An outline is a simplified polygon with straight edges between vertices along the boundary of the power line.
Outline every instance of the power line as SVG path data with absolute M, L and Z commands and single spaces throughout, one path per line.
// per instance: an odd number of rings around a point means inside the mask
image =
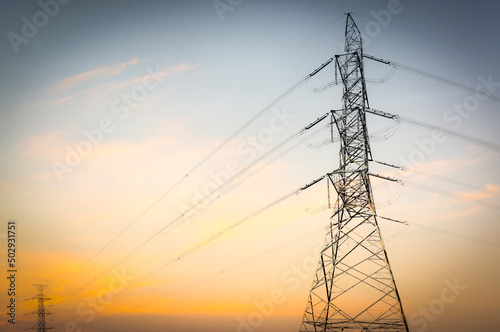
M 483 147 L 496 152 L 500 152 L 500 145 L 477 138 L 472 136 L 466 135 L 457 131 L 449 129 L 436 125 L 425 122 L 408 117 L 389 113 L 375 109 L 370 108 L 365 111 L 372 114 L 388 118 L 394 120 L 392 121 L 400 122 L 417 127 L 423 129 L 440 133 L 475 145 Z
M 403 122 L 410 125 L 432 131 L 439 132 L 451 137 L 479 146 L 486 148 L 495 152 L 500 152 L 500 145 L 490 142 L 452 130 L 439 126 L 431 124 L 421 121 L 404 116 L 399 116 L 399 119 Z
M 186 173 L 183 177 L 180 178 L 173 184 L 154 201 L 150 204 L 135 218 L 109 241 L 99 250 L 79 267 L 63 280 L 57 283 L 53 288 L 62 284 L 86 266 L 96 257 L 113 243 L 133 225 L 137 222 L 150 210 L 154 207 L 198 169 L 209 160 L 219 151 L 258 119 L 275 106 L 281 101 L 331 63 L 335 58 L 330 58 L 321 65 L 298 81 L 289 88 L 235 131 L 226 139 L 206 155 L 190 169 Z M 331 23 L 334 24 L 338 19 Z
M 156 238 L 162 233 L 185 217 L 185 215 L 195 210 L 199 206 L 207 201 L 222 189 L 226 187 L 248 171 L 255 165 L 259 163 L 270 155 L 315 126 L 320 122 L 325 119 L 329 113 L 327 113 L 315 121 L 301 129 L 278 144 L 253 162 L 248 165 L 239 172 L 230 178 L 213 191 L 205 196 L 196 203 L 168 223 L 152 235 L 149 237 L 101 274 L 85 284 L 75 291 L 54 305 L 58 305 L 74 296 L 93 283 L 103 277 L 114 268 L 122 263 L 145 246 L 149 242 Z
M 489 195 L 500 196 L 500 192 L 492 190 L 491 190 L 460 181 L 453 179 L 433 174 L 413 169 L 408 169 L 410 168 L 403 167 L 402 170 L 407 171 L 412 173 L 421 175 L 450 183 L 453 184 L 469 188 L 478 191 L 482 192 Z
M 409 185 L 415 188 L 427 191 L 429 192 L 438 193 L 442 195 L 457 199 L 468 202 L 472 202 L 472 203 L 500 211 L 500 205 L 499 205 L 481 200 L 465 194 L 453 192 L 448 190 L 443 189 L 428 185 L 422 184 L 417 182 L 406 180 L 400 181 L 405 185 Z
M 387 177 L 372 173 L 370 175 L 381 178 L 387 180 L 399 183 L 403 185 L 408 185 L 415 188 L 426 191 L 439 194 L 453 198 L 472 203 L 500 211 L 500 205 L 481 200 L 466 194 L 460 193 L 455 192 L 440 188 L 405 179 L 404 180 Z M 380 162 L 377 163 L 385 165 L 394 167 L 399 169 L 399 167 Z
M 423 229 L 437 233 L 449 236 L 466 240 L 486 245 L 491 246 L 498 248 L 500 248 L 500 243 L 490 241 L 474 237 L 467 235 L 454 232 L 448 231 L 441 229 L 424 225 L 412 223 L 408 222 L 408 225 L 412 227 Z
M 165 268 L 174 263 L 177 262 L 222 237 L 223 235 L 241 225 L 254 218 L 258 215 L 280 203 L 294 195 L 298 194 L 302 189 L 300 188 L 295 190 L 294 190 L 283 196 L 266 205 L 234 223 L 215 233 L 211 236 L 191 247 L 185 250 L 179 254 L 175 257 L 164 263 L 162 265 L 146 275 L 140 280 L 133 283 L 135 284 L 147 280 L 161 271 Z M 133 287 L 132 283 L 129 287 Z
M 227 227 L 204 240 L 200 242 L 196 245 L 182 252 L 172 259 L 166 262 L 156 269 L 144 275 L 142 278 L 135 281 L 124 287 L 124 291 L 119 294 L 122 294 L 131 288 L 138 284 L 147 280 L 158 273 L 165 268 L 173 263 L 177 262 L 219 238 L 226 233 L 235 228 L 252 219 L 261 213 L 276 205 L 297 193 L 301 191 L 300 187 L 299 189 L 293 191 L 266 205 Z M 72 317 L 72 319 L 76 319 L 79 315 Z
M 500 196 L 500 192 L 477 186 L 461 181 L 442 176 L 422 171 L 417 170 L 402 166 L 397 166 L 374 160 L 376 163 L 398 169 L 405 172 L 409 172 L 431 178 L 461 186 L 478 191 L 482 192 L 486 194 L 496 196 Z
M 496 102 L 500 102 L 500 98 L 490 94 L 477 89 L 471 87 L 462 83 L 427 72 L 420 69 L 392 61 L 375 57 L 370 55 L 364 54 L 365 57 L 382 63 L 390 65 L 394 67 L 399 68 L 408 72 L 413 73 L 426 78 L 458 88 L 476 95 L 480 95 L 485 98 L 489 99 Z
M 470 241 L 486 245 L 495 247 L 500 248 L 500 243 L 486 240 L 459 233 L 449 231 L 429 226 L 410 222 L 398 220 L 381 216 L 376 216 L 379 218 L 398 223 L 410 226 L 416 228 L 418 228 L 426 230 L 445 235 Z
M 131 312 L 145 306 L 159 301 L 163 299 L 200 284 L 219 276 L 223 274 L 236 269 L 260 258 L 273 253 L 279 250 L 293 245 L 302 240 L 310 237 L 324 230 L 326 228 L 322 227 L 311 232 L 288 241 L 269 249 L 259 253 L 245 260 L 241 261 L 203 277 L 191 283 L 185 285 L 170 292 L 131 308 L 126 311 L 89 323 L 89 325 L 98 324 L 105 321 L 117 318 L 128 312 Z
M 183 252 L 148 274 L 144 275 L 142 279 L 136 281 L 125 287 L 125 289 L 131 288 L 135 285 L 148 279 L 170 265 L 180 260 L 220 238 L 226 233 L 238 227 L 254 218 L 260 214 L 293 196 L 298 194 L 302 191 L 319 182 L 320 180 L 326 177 L 322 176 L 308 184 L 294 190 L 269 203 L 258 209 L 234 223 L 215 233 L 209 237 L 188 249 L 184 250 Z

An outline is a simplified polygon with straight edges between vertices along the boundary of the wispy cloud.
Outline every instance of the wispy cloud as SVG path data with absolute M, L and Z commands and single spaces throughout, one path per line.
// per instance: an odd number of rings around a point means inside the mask
M 114 81 L 102 84 L 98 86 L 90 87 L 60 98 L 54 101 L 54 103 L 59 104 L 67 102 L 79 96 L 91 94 L 93 99 L 99 98 L 103 95 L 108 95 L 112 92 L 122 89 L 131 88 L 134 86 L 141 86 L 145 80 L 151 81 L 152 79 L 150 73 L 144 75 L 131 77 L 122 81 Z M 171 66 L 158 67 L 160 75 L 163 79 L 182 73 L 200 66 L 200 63 L 192 65 L 187 62 Z M 95 95 L 99 93 L 99 96 Z
M 463 168 L 467 166 L 479 164 L 489 157 L 488 155 L 481 155 L 474 158 L 472 157 L 465 160 L 462 159 L 462 156 L 458 156 L 454 158 L 444 159 L 435 160 L 423 163 L 414 168 L 415 171 L 431 171 L 434 173 L 438 171 L 437 173 L 448 173 L 454 170 L 458 170 Z
M 112 82 L 103 84 L 96 87 L 93 87 L 88 89 L 82 90 L 58 99 L 54 101 L 55 104 L 59 104 L 67 102 L 79 96 L 87 94 L 100 93 L 105 93 L 105 92 L 110 90 L 111 89 L 116 85 L 114 81 Z
M 122 63 L 115 65 L 111 65 L 87 71 L 82 73 L 67 77 L 55 83 L 52 88 L 54 91 L 66 90 L 84 82 L 89 81 L 110 77 L 118 74 L 124 71 L 128 67 L 145 61 L 147 60 L 141 60 L 136 57 L 127 62 Z
M 63 132 L 62 130 L 55 130 L 57 131 L 47 132 L 43 133 L 34 137 L 31 137 L 26 140 L 23 145 L 24 149 L 24 154 L 29 157 L 31 157 L 42 160 L 52 160 L 58 157 L 64 156 L 64 145 L 66 144 Z
M 481 201 L 492 197 L 499 196 L 500 194 L 500 187 L 499 185 L 491 184 L 486 184 L 484 188 L 479 188 L 475 190 L 469 191 L 465 191 L 457 192 L 457 194 L 467 201 Z

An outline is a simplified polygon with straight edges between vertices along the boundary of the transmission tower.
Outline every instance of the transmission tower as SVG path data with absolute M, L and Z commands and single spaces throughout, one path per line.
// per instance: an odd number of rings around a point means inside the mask
M 37 330 L 37 332 L 45 332 L 49 329 L 53 328 L 46 326 L 46 315 L 49 315 L 53 313 L 45 311 L 45 301 L 52 299 L 44 296 L 43 291 L 48 285 L 44 285 L 32 284 L 38 290 L 38 294 L 30 299 L 36 299 L 38 302 L 38 306 L 37 310 L 32 312 L 32 314 L 37 314 L 38 319 L 37 324 L 27 330 Z
M 369 108 L 363 70 L 363 55 L 361 34 L 350 14 L 347 14 L 345 37 L 345 54 L 337 55 L 335 61 L 343 83 L 342 110 L 332 111 L 332 117 L 340 136 L 340 167 L 327 175 L 338 195 L 338 200 L 328 228 L 325 246 L 321 253 L 319 264 L 312 284 L 300 331 L 408 331 L 407 323 L 378 225 L 368 170 L 368 162 L 372 160 L 366 125 L 365 110 Z

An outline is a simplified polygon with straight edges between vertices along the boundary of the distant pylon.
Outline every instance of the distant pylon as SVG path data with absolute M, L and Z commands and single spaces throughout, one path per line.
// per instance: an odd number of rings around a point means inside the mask
M 366 127 L 365 110 L 369 107 L 363 71 L 363 55 L 361 34 L 350 14 L 347 14 L 345 37 L 345 54 L 336 56 L 336 66 L 339 70 L 343 85 L 343 110 L 332 111 L 333 120 L 340 135 L 340 167 L 328 175 L 338 195 L 338 201 L 330 221 L 326 241 L 311 288 L 300 331 L 383 331 L 387 332 L 408 331 L 408 327 L 377 221 L 367 163 L 372 160 L 371 151 Z
M 37 310 L 32 312 L 33 314 L 37 314 L 38 319 L 37 320 L 37 324 L 27 330 L 37 330 L 37 332 L 46 332 L 47 330 L 53 328 L 46 326 L 46 315 L 53 314 L 45 310 L 45 301 L 52 298 L 44 297 L 43 290 L 49 285 L 44 285 L 32 284 L 38 290 L 38 294 L 30 299 L 36 299 L 38 302 L 38 306 Z

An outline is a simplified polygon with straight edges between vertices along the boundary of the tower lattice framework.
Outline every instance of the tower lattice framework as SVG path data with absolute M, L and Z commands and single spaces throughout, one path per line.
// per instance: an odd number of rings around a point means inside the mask
M 32 312 L 33 314 L 37 314 L 37 324 L 29 330 L 37 330 L 37 332 L 45 332 L 52 328 L 47 326 L 46 321 L 46 315 L 53 314 L 45 310 L 45 301 L 52 299 L 44 296 L 43 291 L 48 285 L 44 285 L 32 284 L 38 290 L 38 294 L 30 299 L 36 299 L 38 304 L 37 310 Z
M 322 251 L 307 303 L 300 331 L 408 331 L 408 327 L 377 221 L 367 163 L 372 160 L 366 125 L 365 110 L 369 107 L 363 71 L 363 55 L 361 34 L 350 14 L 347 14 L 346 29 L 345 54 L 337 55 L 335 60 L 343 85 L 343 109 L 331 112 L 340 136 L 340 167 L 328 175 L 338 195 L 338 200 L 329 225 L 325 245 Z

